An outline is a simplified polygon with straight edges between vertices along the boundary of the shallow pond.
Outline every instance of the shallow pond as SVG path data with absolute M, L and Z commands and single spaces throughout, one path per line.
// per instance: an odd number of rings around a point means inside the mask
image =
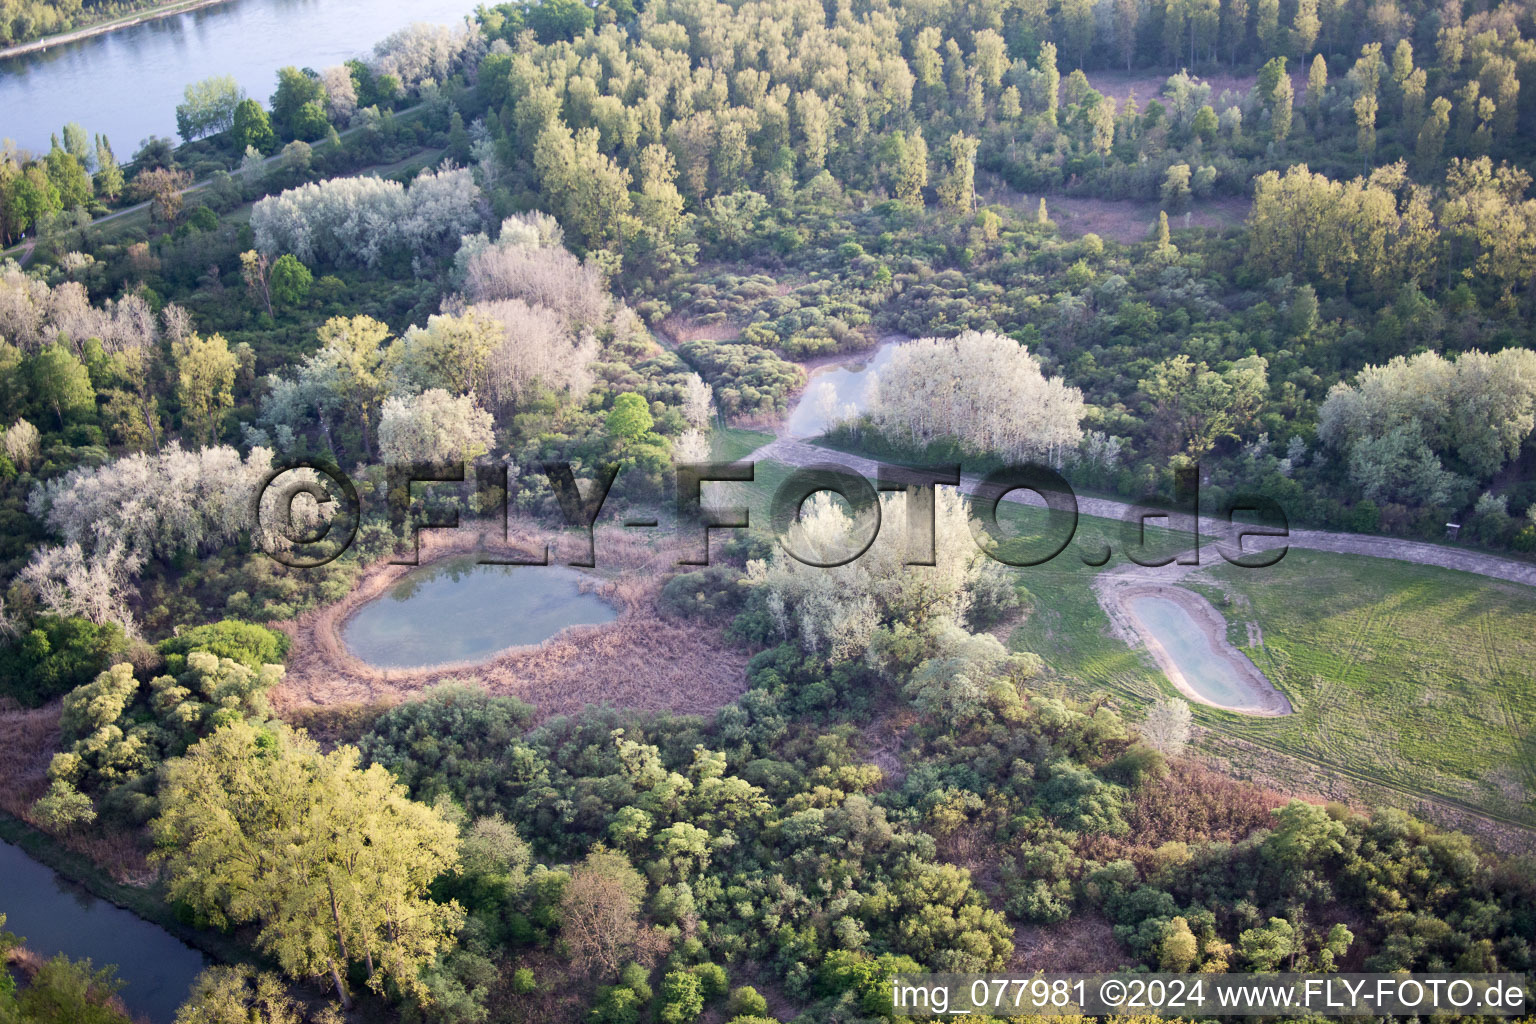
M 159 1024 L 170 1024 L 198 974 L 210 962 L 200 953 L 161 928 L 74 885 L 12 844 L 0 842 L 0 913 L 7 918 L 3 929 L 24 938 L 29 949 L 47 958 L 62 953 L 76 960 L 89 958 L 97 968 L 115 964 L 118 979 L 126 982 L 119 995 L 131 1013 Z
M 864 411 L 868 403 L 867 390 L 875 374 L 888 363 L 900 341 L 888 341 L 880 346 L 873 354 L 860 360 L 822 371 L 812 377 L 805 391 L 788 417 L 786 435 L 793 438 L 813 437 L 824 433 L 837 422 L 851 418 Z
M 581 583 L 592 578 L 565 566 L 513 566 L 478 564 L 470 557 L 448 559 L 409 573 L 383 595 L 361 606 L 345 623 L 340 635 L 352 656 L 379 668 L 411 668 L 482 659 L 505 648 L 539 643 L 569 626 L 607 623 L 617 617 L 618 609 L 593 593 L 582 593 Z
M 1272 713 L 1276 695 L 1266 682 L 1258 690 L 1257 669 L 1244 664 L 1244 655 L 1200 625 L 1186 608 L 1173 599 L 1140 594 L 1128 600 L 1127 607 L 1142 627 L 1162 648 L 1182 676 L 1189 688 L 1213 705 L 1239 711 Z

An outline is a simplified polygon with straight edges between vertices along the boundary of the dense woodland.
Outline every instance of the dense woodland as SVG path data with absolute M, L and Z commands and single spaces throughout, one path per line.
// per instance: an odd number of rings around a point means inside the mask
M 907 335 L 865 411 L 841 411 L 830 442 L 886 457 L 987 467 L 1019 458 L 1050 462 L 1081 488 L 1135 497 L 1171 491 L 1176 470 L 1200 461 L 1216 494 L 1263 490 L 1298 524 L 1435 539 L 1457 518 L 1468 542 L 1524 558 L 1536 549 L 1536 318 L 1532 7 L 1414 0 L 1104 0 L 860 3 L 545 0 L 480 9 L 465 27 L 407 29 L 342 67 L 282 70 L 266 102 L 219 78 L 187 86 L 178 145 L 153 138 L 121 163 L 106 138 L 68 124 L 48 154 L 0 154 L 0 242 L 26 242 L 0 269 L 0 700 L 58 709 L 59 742 L 25 818 L 66 843 L 113 835 L 151 860 L 183 921 L 235 935 L 257 962 L 205 974 L 177 1024 L 358 1020 L 810 1023 L 889 1019 L 893 973 L 1019 968 L 1027 936 L 1095 947 L 1095 966 L 1197 970 L 1536 970 L 1536 865 L 1394 811 L 1290 801 L 1191 758 L 1188 706 L 1070 699 L 1062 680 L 991 632 L 1031 609 L 1031 594 L 975 548 L 967 505 L 941 496 L 932 571 L 912 574 L 895 529 L 855 563 L 812 570 L 755 533 L 736 537 L 715 565 L 666 579 L 657 604 L 751 654 L 744 696 L 708 717 L 596 709 L 565 717 L 456 684 L 393 707 L 351 707 L 310 734 L 272 713 L 289 637 L 265 626 L 339 599 L 404 536 L 385 511 L 392 466 L 426 462 L 505 466 L 508 504 L 523 522 L 555 523 L 562 505 L 543 463 L 566 459 L 587 479 L 618 465 L 611 509 L 670 504 L 673 466 L 707 459 L 719 428 L 781 417 L 806 385 L 805 358 L 868 350 L 882 334 Z M 323 568 L 290 569 L 266 557 L 251 491 L 278 460 L 304 456 L 345 466 L 364 498 L 356 545 Z M 115 1019 L 109 977 L 59 961 L 0 995 L 0 1021 Z M 1057 196 L 1157 204 L 1145 240 L 1062 236 L 1051 216 Z M 796 545 L 832 554 L 854 526 L 840 504 L 818 500 L 795 527 Z M 1249 202 L 1241 227 L 1182 230 L 1192 206 Z M 16 37 L 73 14 L 40 2 L 0 21 Z M 902 730 L 898 751 L 875 757 L 875 725 Z M 91 214 L 143 202 L 144 210 L 92 228 Z

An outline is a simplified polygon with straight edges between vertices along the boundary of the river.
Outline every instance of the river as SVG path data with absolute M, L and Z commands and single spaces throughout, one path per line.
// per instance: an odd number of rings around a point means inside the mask
M 126 982 L 119 994 L 132 1014 L 158 1024 L 171 1024 L 194 979 L 208 962 L 205 957 L 161 928 L 109 902 L 98 899 L 26 855 L 20 848 L 0 841 L 0 912 L 6 916 L 5 930 L 25 938 L 28 948 L 48 958 L 62 952 L 73 959 L 90 958 L 95 966 L 116 965 L 118 978 Z
M 187 84 L 218 74 L 232 74 L 248 94 L 266 104 L 275 87 L 277 69 L 287 65 L 322 69 L 369 52 L 376 42 L 413 22 L 454 23 L 474 10 L 472 0 L 230 0 L 224 3 L 152 21 L 0 61 L 0 136 L 32 151 L 44 151 L 65 122 L 78 121 L 89 133 L 107 133 L 119 160 L 125 161 L 150 134 L 175 137 L 175 108 Z

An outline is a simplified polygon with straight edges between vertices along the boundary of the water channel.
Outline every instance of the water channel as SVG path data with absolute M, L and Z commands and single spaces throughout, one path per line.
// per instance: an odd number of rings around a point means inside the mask
M 0 841 L 0 913 L 7 918 L 3 929 L 25 939 L 27 948 L 47 958 L 62 953 L 76 960 L 90 958 L 96 968 L 115 964 L 117 978 L 126 983 L 119 994 L 132 1015 L 146 1017 L 155 1024 L 170 1024 L 198 973 L 210 962 L 202 955 L 161 928 L 109 902 L 97 898 L 31 858 L 18 847 Z

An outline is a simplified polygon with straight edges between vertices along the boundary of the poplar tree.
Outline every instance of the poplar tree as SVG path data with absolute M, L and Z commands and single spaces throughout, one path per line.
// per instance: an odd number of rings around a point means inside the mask
M 329 975 L 343 1006 L 351 1005 L 343 979 L 351 963 L 365 964 L 370 987 L 382 992 L 386 977 L 413 995 L 422 992 L 421 972 L 451 945 L 464 916 L 456 903 L 438 904 L 427 896 L 432 881 L 458 864 L 458 839 L 455 827 L 436 810 L 408 799 L 405 789 L 381 766 L 360 769 L 356 747 L 343 747 L 324 755 L 312 741 L 281 726 L 259 726 L 241 721 L 221 729 L 166 765 L 154 833 L 170 877 L 168 894 L 220 927 L 255 922 L 258 944 L 294 979 Z

